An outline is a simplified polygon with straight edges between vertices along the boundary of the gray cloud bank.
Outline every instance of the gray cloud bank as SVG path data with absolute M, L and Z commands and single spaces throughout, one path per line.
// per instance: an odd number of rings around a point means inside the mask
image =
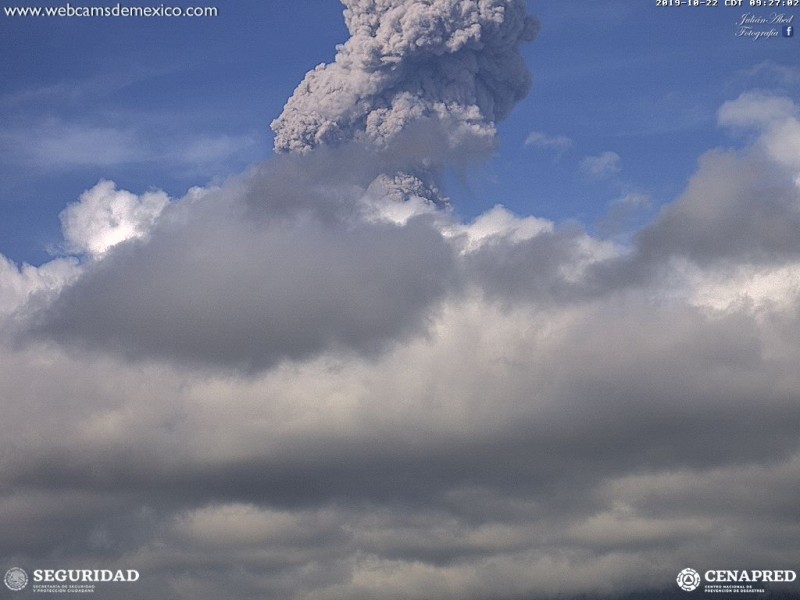
M 271 161 L 217 189 L 198 189 L 164 207 L 154 222 L 154 196 L 127 195 L 105 181 L 68 209 L 71 244 L 88 250 L 82 262 L 4 270 L 5 310 L 0 391 L 4 400 L 2 554 L 20 565 L 127 565 L 144 573 L 135 590 L 108 590 L 109 597 L 213 598 L 501 598 L 667 588 L 680 568 L 792 568 L 799 544 L 795 482 L 800 474 L 800 409 L 798 292 L 800 279 L 796 242 L 774 223 L 793 223 L 799 199 L 794 172 L 762 150 L 772 132 L 766 128 L 753 146 L 738 152 L 713 151 L 703 158 L 685 192 L 624 248 L 592 237 L 579 228 L 514 216 L 498 206 L 468 224 L 423 202 L 396 202 L 371 195 L 369 183 L 383 163 L 344 173 L 331 153 Z M 111 206 L 123 197 L 129 238 L 109 247 L 100 243 L 119 222 L 96 208 L 105 193 Z
M 335 347 L 370 354 L 378 351 L 382 344 L 418 327 L 420 314 L 442 295 L 453 270 L 452 252 L 439 233 L 420 218 L 402 228 L 390 223 L 369 223 L 335 214 L 296 204 L 286 215 L 269 214 L 272 194 L 280 194 L 273 184 L 274 175 L 255 174 L 243 184 L 260 186 L 264 205 L 245 206 L 241 197 L 227 189 L 205 192 L 202 198 L 167 211 L 146 243 L 117 248 L 88 268 L 79 282 L 62 292 L 42 320 L 43 333 L 79 347 L 118 350 L 128 357 L 158 357 L 224 364 L 243 369 L 263 368 L 285 358 L 304 358 Z
M 435 153 L 428 128 L 411 126 L 379 152 L 353 144 L 278 157 L 217 188 L 198 188 L 175 200 L 154 192 L 138 196 L 101 181 L 62 213 L 67 249 L 80 253 L 34 268 L 0 260 L 0 440 L 0 554 L 9 568 L 136 568 L 143 574 L 137 585 L 102 588 L 103 598 L 475 599 L 559 598 L 671 588 L 680 569 L 796 568 L 800 539 L 796 483 L 800 477 L 800 263 L 795 235 L 800 194 L 797 106 L 789 99 L 747 93 L 720 109 L 720 125 L 753 130 L 752 143 L 735 150 L 716 149 L 703 156 L 685 192 L 623 246 L 592 236 L 580 227 L 513 215 L 498 205 L 468 224 L 417 196 L 398 204 L 373 184 L 380 174 L 400 171 L 421 147 Z M 503 3 L 464 2 L 478 11 Z

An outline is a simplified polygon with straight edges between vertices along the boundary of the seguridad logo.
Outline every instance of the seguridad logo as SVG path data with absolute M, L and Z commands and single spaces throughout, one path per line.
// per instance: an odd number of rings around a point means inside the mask
M 138 580 L 140 576 L 138 571 L 130 569 L 125 571 L 121 570 L 111 571 L 113 570 L 69 569 L 38 569 L 33 572 L 33 582 L 58 583 L 96 583 L 119 582 L 134 582 Z
M 25 570 L 18 567 L 12 567 L 5 573 L 4 582 L 7 588 L 13 591 L 19 591 L 25 588 L 28 582 L 28 576 Z
M 33 581 L 33 591 L 41 591 L 45 587 L 51 588 L 58 587 L 60 591 L 69 591 L 81 584 L 84 588 L 88 586 L 93 588 L 96 583 L 132 583 L 139 580 L 140 574 L 137 570 L 131 569 L 124 570 L 94 569 L 35 569 L 30 578 L 28 572 L 19 567 L 12 567 L 5 572 L 4 581 L 7 588 L 12 591 L 20 591 L 26 588 L 29 583 Z

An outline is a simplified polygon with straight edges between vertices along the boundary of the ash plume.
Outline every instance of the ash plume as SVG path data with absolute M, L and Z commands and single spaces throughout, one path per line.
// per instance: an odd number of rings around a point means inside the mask
M 409 197 L 427 189 L 431 201 L 442 203 L 435 177 L 448 156 L 488 152 L 495 146 L 496 122 L 506 117 L 531 88 L 531 77 L 518 50 L 521 43 L 534 39 L 539 23 L 526 13 L 524 0 L 342 0 L 350 38 L 340 47 L 333 63 L 320 65 L 306 75 L 271 126 L 275 133 L 275 151 L 304 154 L 319 146 L 337 146 L 352 142 L 364 143 L 380 151 L 386 151 L 400 132 L 413 123 L 432 122 L 445 133 L 445 153 L 436 161 L 413 165 L 399 173 L 387 173 L 382 182 L 392 181 L 392 197 Z

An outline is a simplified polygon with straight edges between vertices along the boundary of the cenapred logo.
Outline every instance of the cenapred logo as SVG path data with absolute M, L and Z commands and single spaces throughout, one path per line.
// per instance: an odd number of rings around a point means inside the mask
M 7 571 L 4 578 L 4 582 L 7 588 L 13 591 L 19 591 L 25 588 L 28 583 L 28 575 L 24 570 L 18 567 L 13 567 Z
M 677 575 L 677 583 L 679 587 L 685 591 L 690 592 L 696 589 L 701 584 L 701 578 L 698 572 L 691 568 L 685 568 Z

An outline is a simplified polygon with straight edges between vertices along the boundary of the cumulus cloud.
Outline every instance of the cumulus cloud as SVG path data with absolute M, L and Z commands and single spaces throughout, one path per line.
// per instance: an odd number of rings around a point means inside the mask
M 796 173 L 800 173 L 800 110 L 789 97 L 752 92 L 742 94 L 738 99 L 724 103 L 718 113 L 718 119 L 721 125 L 746 129 L 756 129 L 758 136 L 758 145 L 771 159 Z M 800 175 L 794 180 L 800 188 Z
M 64 291 L 43 318 L 40 328 L 64 341 L 92 348 L 117 349 L 130 356 L 177 358 L 227 364 L 243 368 L 262 368 L 284 358 L 303 358 L 334 347 L 375 353 L 384 342 L 414 328 L 431 303 L 444 292 L 452 271 L 451 254 L 441 235 L 423 219 L 411 219 L 402 228 L 391 223 L 323 222 L 318 215 L 295 215 L 249 227 L 247 214 L 233 220 L 227 215 L 242 208 L 225 200 L 223 191 L 208 200 L 169 215 L 172 222 L 161 226 L 142 247 L 123 248 L 88 270 L 79 283 Z
M 79 272 L 78 261 L 73 258 L 65 258 L 51 261 L 41 266 L 37 267 L 28 264 L 18 265 L 0 253 L 0 314 L 10 314 L 27 302 L 31 296 L 40 293 L 56 293 L 67 283 L 74 279 Z
M 77 202 L 68 206 L 60 215 L 64 237 L 69 251 L 79 253 L 85 253 L 94 257 L 102 256 L 109 248 L 129 239 L 138 239 L 144 237 L 169 201 L 167 195 L 161 191 L 148 193 L 138 196 L 126 191 L 117 189 L 113 181 L 101 181 L 92 188 L 83 193 Z
M 170 598 L 275 596 L 329 598 L 495 598 L 667 588 L 684 565 L 759 564 L 786 568 L 798 549 L 791 484 L 797 472 L 800 383 L 796 371 L 800 264 L 789 238 L 760 223 L 762 206 L 773 219 L 789 219 L 798 204 L 792 170 L 764 155 L 757 140 L 747 152 L 714 151 L 702 159 L 686 191 L 625 247 L 598 240 L 579 228 L 514 214 L 498 205 L 468 224 L 424 204 L 399 204 L 370 192 L 373 171 L 347 175 L 324 154 L 273 161 L 219 188 L 199 190 L 166 205 L 145 236 L 106 249 L 68 286 L 24 318 L 4 340 L 0 395 L 11 399 L 1 434 L 13 451 L 4 457 L 4 553 L 23 564 L 55 565 L 54 552 L 81 562 L 134 566 L 143 572 L 142 590 Z M 106 182 L 104 198 L 111 203 L 120 192 Z
M 704 155 L 684 194 L 676 201 L 663 209 L 654 225 L 639 233 L 641 256 L 648 261 L 661 261 L 666 254 L 684 256 L 702 264 L 734 261 L 775 263 L 795 257 L 800 247 L 793 232 L 800 223 L 798 209 L 798 189 L 792 185 L 791 172 L 773 169 L 779 165 L 772 162 L 768 168 L 759 155 L 741 156 L 734 152 L 718 150 Z
M 137 595 L 172 600 L 218 598 L 375 599 L 503 599 L 670 591 L 681 568 L 791 568 L 800 548 L 795 489 L 800 470 L 800 345 L 797 164 L 773 148 L 793 148 L 795 103 L 749 95 L 721 110 L 721 125 L 743 125 L 755 134 L 737 149 L 714 149 L 701 157 L 686 190 L 625 243 L 604 241 L 575 223 L 561 224 L 495 206 L 468 223 L 415 195 L 399 203 L 381 177 L 400 173 L 419 149 L 419 131 L 400 135 L 382 152 L 356 144 L 322 147 L 304 155 L 281 155 L 217 187 L 198 188 L 172 201 L 159 191 L 136 195 L 101 181 L 64 212 L 65 246 L 92 260 L 63 257 L 36 268 L 0 260 L 0 391 L 5 415 L 0 424 L 0 554 L 24 568 L 138 568 Z M 390 2 L 377 3 L 374 24 L 351 3 L 350 24 L 369 32 L 391 18 Z M 130 598 L 129 588 L 102 588 L 104 598 Z M 775 119 L 754 119 L 753 105 L 761 101 Z M 464 13 L 498 4 L 463 2 Z M 639 206 L 647 199 L 631 195 L 623 203 Z M 431 142 L 426 152 L 450 152 Z

